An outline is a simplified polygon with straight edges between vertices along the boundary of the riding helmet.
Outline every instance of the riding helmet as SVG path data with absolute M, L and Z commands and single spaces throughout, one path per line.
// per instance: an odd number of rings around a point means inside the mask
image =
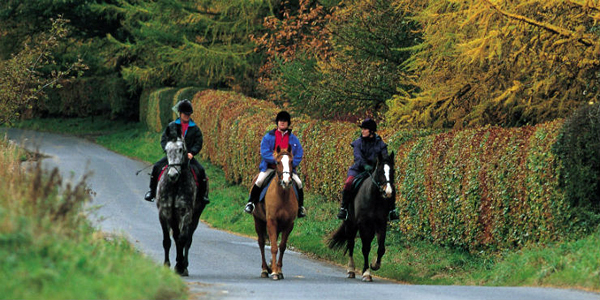
M 185 114 L 190 115 L 193 113 L 193 109 L 192 105 L 190 101 L 186 99 L 183 100 L 178 103 L 178 111 Z
M 375 121 L 370 118 L 366 118 L 361 124 L 359 127 L 361 128 L 368 129 L 373 132 L 376 132 L 377 130 L 377 125 Z
M 280 121 L 286 121 L 288 122 L 288 126 L 291 125 L 291 117 L 289 113 L 285 111 L 282 111 L 278 113 L 275 120 L 275 123 L 277 123 Z

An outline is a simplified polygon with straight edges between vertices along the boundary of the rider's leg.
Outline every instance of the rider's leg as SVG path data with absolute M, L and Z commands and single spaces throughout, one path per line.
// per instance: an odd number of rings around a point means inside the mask
M 247 213 L 252 213 L 255 207 L 255 205 L 259 200 L 260 195 L 262 187 L 266 178 L 275 170 L 272 169 L 267 169 L 266 171 L 262 172 L 260 172 L 254 185 L 252 186 L 248 200 L 248 202 L 243 210 Z
M 388 200 L 389 213 L 388 217 L 390 221 L 399 220 L 399 216 L 396 210 L 395 199 L 395 197 L 393 197 L 389 199 Z
M 210 203 L 209 199 L 208 198 L 208 179 L 206 176 L 205 170 L 201 164 L 194 158 L 190 161 L 190 163 L 196 173 L 196 176 L 198 181 L 199 187 L 201 191 L 204 191 L 203 195 L 199 195 L 204 203 L 206 204 Z
M 340 210 L 337 216 L 338 219 L 346 220 L 348 216 L 348 206 L 351 200 L 352 196 L 352 191 L 351 191 L 354 178 L 354 176 L 348 176 L 348 177 L 345 182 L 342 196 L 342 200 Z
M 164 167 L 167 163 L 167 159 L 168 158 L 164 157 L 155 163 L 152 169 L 151 175 L 150 178 L 150 183 L 149 187 L 150 189 L 145 195 L 144 199 L 148 201 L 152 202 L 156 196 L 157 185 L 158 181 L 158 177 L 160 174 L 160 172 Z
M 304 207 L 304 197 L 303 186 L 301 181 L 298 175 L 294 173 L 292 176 L 292 178 L 295 182 L 297 186 L 298 190 L 298 218 L 302 218 L 306 216 L 306 211 Z

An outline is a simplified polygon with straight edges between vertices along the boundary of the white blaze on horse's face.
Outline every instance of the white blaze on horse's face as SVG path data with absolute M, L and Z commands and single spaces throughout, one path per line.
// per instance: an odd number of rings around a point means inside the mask
M 281 163 L 283 167 L 282 177 L 281 180 L 282 186 L 287 187 L 291 184 L 291 176 L 290 163 L 290 159 L 289 155 L 283 155 L 282 160 L 281 158 Z
M 390 185 L 391 179 L 391 169 L 389 165 L 385 163 L 384 168 L 384 174 L 386 178 L 386 185 L 385 189 L 386 197 L 391 197 L 392 195 L 393 190 L 391 184 Z

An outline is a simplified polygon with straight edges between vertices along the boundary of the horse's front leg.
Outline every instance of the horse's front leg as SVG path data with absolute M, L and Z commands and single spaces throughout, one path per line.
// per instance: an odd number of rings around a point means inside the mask
M 188 276 L 187 265 L 188 263 L 185 255 L 185 249 L 188 242 L 187 236 L 185 231 L 181 232 L 179 230 L 173 229 L 173 234 L 176 245 L 176 250 L 177 254 L 176 259 L 176 264 L 175 268 L 176 272 L 182 276 Z
M 265 248 L 266 227 L 266 223 L 256 218 L 255 219 L 255 230 L 257 234 L 259 247 L 262 261 L 261 272 L 261 278 L 267 278 L 271 272 L 270 268 L 269 267 L 266 262 L 264 247 Z
M 271 266 L 272 270 L 271 275 L 272 279 L 277 280 L 279 279 L 278 273 L 280 272 L 279 267 L 277 263 L 277 253 L 278 249 L 277 240 L 277 221 L 272 219 L 267 219 L 267 230 L 271 246 L 271 255 L 272 253 Z
M 377 232 L 378 247 L 376 261 L 372 262 L 370 266 L 372 270 L 377 271 L 381 266 L 382 257 L 385 253 L 386 251 L 385 247 L 386 231 L 384 226 L 384 230 Z
M 363 234 L 363 232 L 361 232 L 362 251 L 364 260 L 362 273 L 363 273 L 362 281 L 368 282 L 372 282 L 372 277 L 370 272 L 369 265 L 368 260 L 369 262 L 369 256 L 371 245 L 372 242 L 374 237 L 374 233 L 367 234 Z
M 284 279 L 283 272 L 282 274 L 283 258 L 289 236 L 294 227 L 294 223 L 293 222 L 282 232 L 281 236 L 281 240 L 279 246 L 279 254 L 278 265 L 277 265 L 279 270 L 278 275 L 279 279 Z
M 163 218 L 159 218 L 163 234 L 163 239 L 164 259 L 164 265 L 168 267 L 170 267 L 169 251 L 170 251 L 171 244 L 171 240 L 169 230 L 168 221 Z

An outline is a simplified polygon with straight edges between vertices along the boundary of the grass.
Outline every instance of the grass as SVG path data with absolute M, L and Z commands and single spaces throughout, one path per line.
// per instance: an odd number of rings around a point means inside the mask
M 579 240 L 562 242 L 550 245 L 531 245 L 520 250 L 497 253 L 470 253 L 460 250 L 433 245 L 425 241 L 407 241 L 399 232 L 389 230 L 386 242 L 387 252 L 383 259 L 382 269 L 374 274 L 414 284 L 525 286 L 549 286 L 565 288 L 575 288 L 599 292 L 600 287 L 600 233 L 597 229 L 594 234 Z M 250 236 L 255 236 L 252 218 L 242 212 L 249 188 L 230 184 L 225 181 L 222 171 L 208 162 L 202 162 L 210 179 L 210 193 L 211 203 L 202 215 L 203 220 L 215 227 Z M 326 238 L 340 223 L 334 219 L 338 204 L 308 193 L 305 200 L 309 217 L 298 220 L 290 241 L 291 246 L 314 257 L 328 260 L 345 266 L 347 260 L 342 253 L 332 251 L 325 246 Z M 125 155 L 146 161 L 153 162 L 162 156 L 158 143 L 160 134 L 146 132 L 141 126 L 133 124 L 126 125 L 110 122 L 112 126 L 100 124 L 96 126 L 85 126 L 87 131 L 70 131 L 77 134 L 91 136 L 100 144 Z M 52 124 L 58 120 L 37 120 L 25 125 L 31 128 L 53 128 Z M 359 239 L 354 255 L 356 262 L 362 262 Z M 68 121 L 60 121 L 67 129 L 80 128 L 75 125 L 68 125 Z M 71 122 L 90 124 L 88 120 L 72 120 Z
M 20 161 L 31 156 L 5 140 L 0 140 L 0 258 L 0 290 L 2 299 L 179 299 L 187 297 L 187 287 L 180 277 L 168 269 L 160 266 L 139 252 L 124 238 L 95 231 L 85 217 L 85 203 L 90 199 L 84 180 L 75 186 L 66 187 L 60 191 L 62 179 L 56 170 L 52 172 L 43 171 L 38 164 L 26 170 Z

